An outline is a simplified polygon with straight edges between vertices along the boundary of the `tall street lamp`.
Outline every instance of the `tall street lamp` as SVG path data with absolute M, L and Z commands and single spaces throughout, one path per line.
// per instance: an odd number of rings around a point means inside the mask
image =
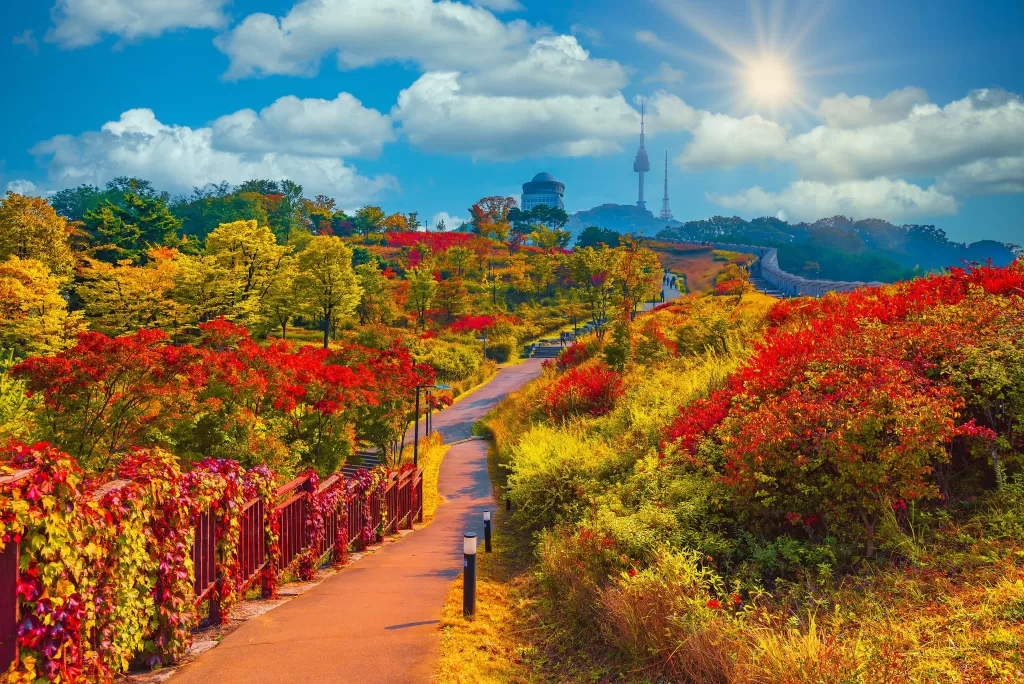
M 418 441 L 419 435 L 420 403 L 420 391 L 423 389 L 433 389 L 448 390 L 452 388 L 448 385 L 442 385 L 426 384 L 426 385 L 416 385 L 415 413 L 414 422 L 414 466 L 418 468 Z

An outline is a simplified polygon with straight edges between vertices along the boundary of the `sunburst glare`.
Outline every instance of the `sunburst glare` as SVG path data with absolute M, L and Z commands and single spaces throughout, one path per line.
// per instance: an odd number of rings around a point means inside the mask
M 685 49 L 668 40 L 648 41 L 655 47 L 679 59 L 700 64 L 700 70 L 689 69 L 691 73 L 712 71 L 718 74 L 708 74 L 706 85 L 694 84 L 694 89 L 723 90 L 725 102 L 717 104 L 741 113 L 764 113 L 776 116 L 794 115 L 801 119 L 815 115 L 814 108 L 808 103 L 817 100 L 806 80 L 818 74 L 840 71 L 861 70 L 856 68 L 819 65 L 802 54 L 802 45 L 827 11 L 829 2 L 801 3 L 789 10 L 783 0 L 751 0 L 747 27 L 715 23 L 693 3 L 676 0 L 654 0 L 664 11 L 720 51 L 719 55 L 705 55 L 692 48 Z

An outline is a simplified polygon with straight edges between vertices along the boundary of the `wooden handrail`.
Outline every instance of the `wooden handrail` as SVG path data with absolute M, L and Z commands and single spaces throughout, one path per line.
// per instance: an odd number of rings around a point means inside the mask
M 304 484 L 309 479 L 308 476 L 300 476 L 280 487 L 275 492 L 275 498 L 280 498 L 289 492 Z
M 30 468 L 28 469 L 24 469 L 18 470 L 8 475 L 0 476 L 0 485 L 15 484 L 35 472 L 35 468 Z

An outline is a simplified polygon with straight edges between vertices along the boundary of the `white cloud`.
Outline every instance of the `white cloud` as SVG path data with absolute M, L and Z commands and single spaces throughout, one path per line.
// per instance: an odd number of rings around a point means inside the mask
M 430 221 L 430 227 L 432 231 L 440 220 L 444 220 L 446 231 L 452 231 L 456 230 L 464 223 L 468 223 L 470 219 L 455 217 L 446 212 L 442 211 L 434 215 Z
M 459 74 L 452 72 L 428 72 L 399 94 L 398 102 L 391 112 L 393 118 L 401 123 L 402 131 L 412 143 L 429 151 L 470 155 L 474 158 L 511 159 L 549 155 L 568 156 L 589 156 L 619 151 L 619 140 L 635 133 L 639 126 L 639 115 L 620 94 L 579 96 L 565 95 L 531 98 L 463 93 Z
M 581 24 L 576 23 L 570 26 L 570 34 L 577 36 L 581 36 L 593 45 L 600 45 L 603 41 L 603 37 L 602 33 L 599 29 Z
M 146 37 L 158 36 L 165 31 L 180 28 L 219 28 L 226 25 L 227 19 L 223 10 L 229 0 L 58 0 L 50 12 L 54 25 L 47 33 L 45 39 L 64 48 L 78 48 L 99 42 L 106 35 L 114 35 L 124 40 L 131 41 Z
M 851 97 L 844 93 L 825 99 L 819 104 L 818 113 L 828 126 L 835 128 L 858 128 L 900 121 L 908 116 L 916 106 L 926 104 L 930 101 L 925 90 L 917 87 L 907 87 L 903 89 L 891 92 L 881 99 L 872 99 L 865 96 Z
M 788 131 L 777 123 L 755 114 L 740 119 L 721 114 L 711 114 L 704 112 L 696 126 L 691 129 L 693 139 L 677 159 L 684 167 L 696 168 L 713 167 L 731 167 L 742 164 L 758 162 L 773 158 L 785 149 Z
M 290 179 L 302 185 L 308 194 L 326 194 L 334 197 L 344 204 L 357 204 L 371 199 L 382 191 L 395 187 L 397 183 L 389 174 L 369 178 L 359 175 L 355 168 L 335 156 L 301 156 L 296 154 L 271 152 L 245 154 L 215 148 L 213 128 L 197 128 L 161 123 L 150 109 L 133 109 L 123 113 L 118 120 L 105 123 L 100 130 L 74 135 L 60 135 L 38 144 L 30 151 L 47 163 L 49 182 L 58 189 L 88 183 L 99 185 L 113 177 L 125 175 L 142 177 L 152 181 L 155 186 L 178 192 L 189 191 L 192 187 L 225 181 L 235 183 L 254 178 Z
M 498 12 L 517 11 L 521 11 L 525 9 L 521 3 L 516 0 L 474 0 L 475 5 Z
M 1011 156 L 977 161 L 957 167 L 939 176 L 938 187 L 944 191 L 970 195 L 979 195 L 1024 193 L 1024 156 Z
M 291 95 L 280 98 L 258 113 L 251 109 L 245 109 L 219 118 L 212 123 L 214 147 L 221 150 L 239 152 L 270 152 L 317 156 L 370 157 L 378 156 L 384 143 L 394 141 L 395 135 L 390 117 L 375 110 L 364 107 L 360 101 L 348 93 L 340 93 L 334 100 L 314 99 L 300 99 Z
M 34 36 L 34 30 L 27 29 L 20 34 L 16 35 L 12 38 L 12 44 L 25 46 L 27 49 L 35 55 L 38 55 L 39 51 L 39 45 L 38 41 Z
M 903 175 L 918 177 L 934 177 L 952 168 L 981 160 L 1024 154 L 1024 104 L 1018 96 L 999 90 L 980 90 L 942 107 L 932 104 L 915 106 L 905 118 L 881 124 L 852 129 L 820 126 L 791 140 L 783 156 L 795 162 L 803 177 L 824 180 L 838 180 Z
M 228 33 L 217 38 L 214 43 L 231 58 L 227 78 L 240 78 L 258 74 L 315 75 L 324 54 L 336 54 L 340 68 L 356 68 L 388 61 L 413 61 L 427 69 L 458 70 L 498 64 L 517 58 L 538 31 L 519 19 L 505 24 L 484 8 L 455 2 L 423 0 L 302 0 L 281 18 L 263 13 L 251 14 Z
M 709 194 L 707 199 L 721 206 L 749 214 L 786 216 L 796 221 L 812 221 L 822 217 L 840 214 L 857 218 L 879 218 L 896 221 L 925 216 L 954 215 L 958 209 L 956 198 L 938 191 L 934 186 L 924 189 L 900 179 L 875 178 L 877 179 L 828 183 L 802 180 L 794 182 L 779 192 L 769 192 L 758 186 L 730 195 Z
M 685 79 L 686 73 L 673 67 L 667 62 L 661 62 L 656 71 L 644 77 L 643 83 L 661 83 L 669 85 L 675 85 L 680 83 Z
M 28 180 L 19 179 L 9 182 L 6 187 L 7 191 L 16 193 L 21 195 L 32 196 L 36 196 L 40 194 L 36 184 Z
M 544 96 L 554 93 L 576 95 L 607 94 L 621 89 L 628 81 L 625 69 L 617 62 L 601 59 L 591 59 L 588 51 L 583 48 L 574 36 L 558 35 L 539 39 L 530 46 L 525 56 L 506 65 L 495 66 L 483 72 L 472 72 L 460 79 L 463 90 L 474 93 L 484 93 L 489 95 Z

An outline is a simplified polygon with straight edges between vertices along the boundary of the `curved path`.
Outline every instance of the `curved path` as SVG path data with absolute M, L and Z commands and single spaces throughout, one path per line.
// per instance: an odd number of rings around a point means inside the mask
M 472 441 L 452 446 L 442 464 L 438 489 L 446 501 L 438 507 L 433 522 L 395 544 L 390 544 L 331 577 L 308 592 L 275 609 L 244 623 L 217 646 L 174 674 L 172 684 L 248 684 L 429 682 L 439 653 L 440 635 L 437 627 L 449 585 L 462 571 L 462 534 L 469 529 L 482 534 L 481 511 L 494 505 L 487 470 L 487 447 L 484 441 Z M 541 359 L 529 359 L 521 364 L 502 369 L 494 379 L 463 400 L 434 416 L 434 427 L 450 442 L 471 437 L 471 427 L 505 396 L 541 374 Z

